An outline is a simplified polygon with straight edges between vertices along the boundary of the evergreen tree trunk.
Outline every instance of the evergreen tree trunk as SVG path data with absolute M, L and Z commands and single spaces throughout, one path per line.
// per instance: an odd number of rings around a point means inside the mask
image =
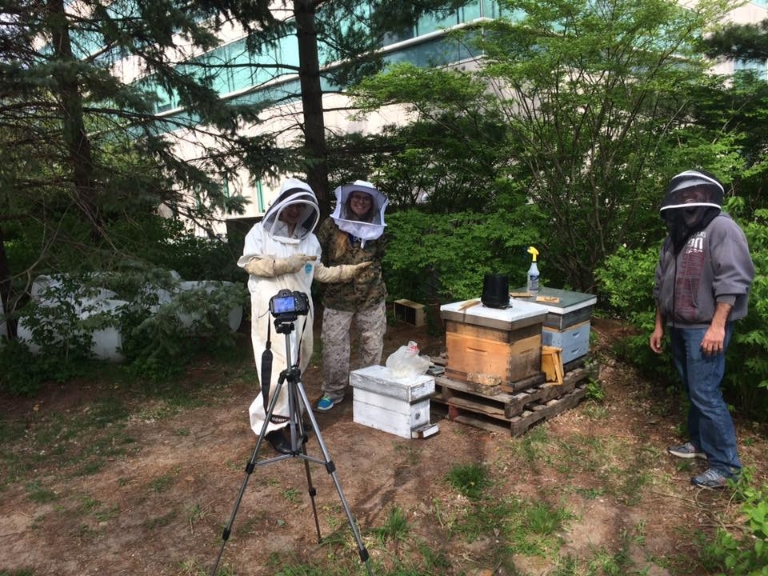
M 2 302 L 2 309 L 6 314 L 10 312 L 11 292 L 11 274 L 10 267 L 5 249 L 3 229 L 0 226 L 0 302 Z M 8 318 L 6 322 L 7 337 L 11 338 L 15 338 L 16 332 L 16 322 Z
M 52 49 L 59 63 L 54 75 L 62 108 L 63 138 L 72 171 L 72 181 L 74 188 L 75 202 L 90 222 L 92 235 L 95 240 L 102 236 L 101 218 L 95 201 L 94 168 L 90 141 L 84 123 L 83 104 L 79 89 L 77 76 L 66 63 L 76 61 L 72 49 L 67 17 L 65 13 L 65 0 L 48 0 L 49 15 L 52 35 Z
M 330 201 L 328 185 L 327 149 L 323 111 L 323 96 L 320 78 L 320 70 L 317 39 L 315 3 L 311 0 L 294 0 L 294 14 L 296 19 L 299 54 L 299 73 L 303 108 L 305 143 L 308 167 L 307 172 L 309 184 L 317 196 L 322 218 L 330 214 Z

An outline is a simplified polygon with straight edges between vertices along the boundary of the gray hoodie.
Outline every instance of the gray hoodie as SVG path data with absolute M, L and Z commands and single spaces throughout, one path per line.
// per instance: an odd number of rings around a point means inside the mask
M 656 271 L 654 295 L 660 310 L 668 324 L 693 328 L 708 326 L 712 319 L 717 302 L 726 302 L 734 304 L 728 320 L 737 320 L 747 316 L 749 288 L 754 277 L 754 269 L 745 235 L 741 229 L 728 214 L 722 212 L 703 229 L 691 235 L 676 257 L 672 241 L 669 235 L 664 241 Z

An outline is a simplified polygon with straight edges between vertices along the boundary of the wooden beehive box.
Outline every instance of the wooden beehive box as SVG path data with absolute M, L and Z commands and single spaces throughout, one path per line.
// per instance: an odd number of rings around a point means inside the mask
M 469 306 L 467 302 L 459 302 L 441 306 L 441 314 L 446 330 L 446 377 L 482 386 L 486 384 L 491 388 L 497 383 L 508 384 L 540 374 L 541 367 L 542 324 L 547 315 L 547 309 L 533 302 L 514 301 L 511 307 L 504 309 L 489 308 L 479 303 Z
M 416 326 L 423 326 L 425 323 L 425 305 L 405 299 L 402 299 L 394 301 L 394 314 L 397 320 Z

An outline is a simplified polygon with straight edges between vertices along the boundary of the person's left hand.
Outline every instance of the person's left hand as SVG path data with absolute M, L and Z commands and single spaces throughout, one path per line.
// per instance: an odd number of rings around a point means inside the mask
M 725 330 L 726 329 L 711 325 L 710 326 L 705 333 L 701 344 L 701 348 L 704 354 L 708 356 L 712 356 L 723 352 L 725 336 Z

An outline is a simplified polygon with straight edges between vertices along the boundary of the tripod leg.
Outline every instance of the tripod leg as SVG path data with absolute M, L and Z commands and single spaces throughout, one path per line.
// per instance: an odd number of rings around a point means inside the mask
M 305 472 L 307 480 L 308 492 L 310 500 L 319 544 L 322 540 L 316 504 L 316 497 L 317 491 L 313 484 L 312 479 L 309 460 L 307 456 L 306 444 L 308 439 L 308 433 L 305 427 L 302 417 L 301 404 L 301 400 L 297 392 L 296 378 L 288 376 L 289 394 L 289 406 L 291 417 L 291 421 L 290 425 L 292 448 L 297 451 L 297 440 L 301 442 L 301 452 L 305 456 L 304 461 Z
M 258 438 L 257 443 L 252 455 L 245 468 L 245 475 L 228 522 L 222 534 L 222 543 L 214 565 L 209 576 L 216 576 L 219 564 L 226 544 L 229 538 L 234 521 L 249 480 L 250 476 L 255 468 L 259 453 L 266 434 L 266 430 L 275 407 L 279 393 L 283 384 L 283 377 L 278 382 L 267 411 L 264 423 Z
M 310 406 L 308 398 L 300 380 L 295 386 L 298 393 L 304 406 L 308 408 L 307 412 L 316 437 L 325 461 L 326 470 L 331 476 L 348 519 L 349 524 L 357 544 L 359 556 L 366 567 L 368 574 L 372 575 L 368 560 L 369 560 L 369 554 L 363 543 L 355 521 L 347 502 L 337 475 L 335 465 L 331 459 Z
M 312 480 L 309 461 L 305 459 L 304 461 L 306 477 L 307 477 L 308 493 L 309 495 L 316 528 L 318 543 L 322 542 L 322 538 L 319 523 L 318 515 L 316 505 L 316 497 L 317 491 L 312 482 Z M 301 450 L 306 457 L 307 454 L 306 445 L 304 445 Z

